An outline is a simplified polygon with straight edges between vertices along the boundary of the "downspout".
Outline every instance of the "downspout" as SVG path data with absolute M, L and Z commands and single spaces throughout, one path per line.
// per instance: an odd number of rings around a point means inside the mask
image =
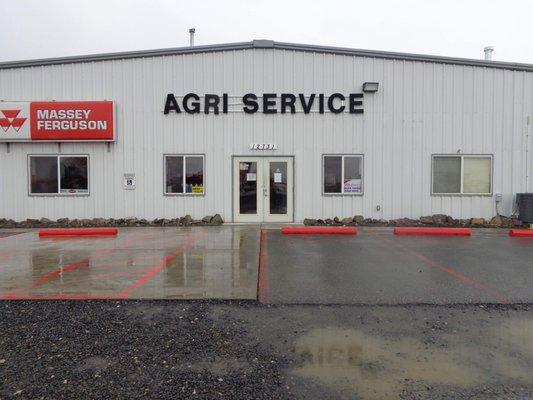
M 527 116 L 526 133 L 526 150 L 525 159 L 526 169 L 525 180 L 526 178 L 525 186 L 526 192 L 531 192 L 532 190 L 530 183 L 530 167 L 531 169 L 530 162 L 530 136 L 531 116 Z

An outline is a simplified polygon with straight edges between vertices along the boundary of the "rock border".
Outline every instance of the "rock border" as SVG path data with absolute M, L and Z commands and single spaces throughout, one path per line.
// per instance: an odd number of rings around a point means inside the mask
M 337 217 L 324 219 L 314 219 L 308 218 L 304 219 L 304 225 L 311 226 L 379 226 L 402 227 L 418 227 L 422 226 L 445 227 L 467 227 L 490 228 L 511 228 L 524 226 L 521 220 L 514 218 L 497 215 L 488 221 L 483 218 L 455 219 L 444 214 L 436 214 L 429 216 L 423 216 L 418 219 L 403 218 L 390 220 L 366 218 L 360 215 L 346 218 L 342 218 Z
M 390 220 L 366 218 L 360 215 L 341 219 L 337 217 L 324 219 L 315 219 L 307 218 L 302 222 L 308 226 L 378 226 L 387 227 L 406 226 L 464 227 L 497 228 L 513 228 L 525 226 L 519 219 L 502 216 L 495 216 L 489 221 L 482 218 L 458 219 L 442 214 L 435 214 L 431 216 L 423 216 L 418 219 L 403 218 Z M 0 228 L 31 228 L 102 227 L 128 227 L 151 226 L 221 226 L 224 222 L 219 213 L 212 216 L 206 216 L 198 220 L 193 219 L 190 215 L 178 218 L 170 219 L 161 218 L 150 221 L 133 217 L 115 219 L 111 218 L 75 219 L 61 218 L 56 221 L 45 218 L 37 219 L 28 219 L 24 221 L 15 221 L 11 219 L 0 218 Z
M 218 226 L 225 223 L 219 213 L 212 216 L 206 216 L 199 220 L 195 220 L 189 215 L 180 218 L 168 219 L 161 218 L 150 221 L 133 217 L 116 219 L 112 218 L 75 219 L 61 218 L 55 221 L 46 218 L 36 219 L 29 219 L 17 222 L 11 219 L 6 219 L 0 218 L 0 228 L 56 228 L 107 227 L 128 227 L 151 226 Z

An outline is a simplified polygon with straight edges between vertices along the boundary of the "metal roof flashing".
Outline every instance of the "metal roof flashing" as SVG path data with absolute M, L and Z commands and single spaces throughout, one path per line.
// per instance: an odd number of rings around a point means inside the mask
M 264 39 L 260 40 L 253 40 L 253 42 L 252 43 L 254 48 L 273 48 L 274 46 L 274 41 L 272 40 L 267 40 Z
M 123 52 L 41 59 L 1 62 L 0 69 L 7 69 L 65 64 L 103 61 L 138 58 L 167 56 L 207 52 L 229 51 L 251 49 L 273 49 L 344 55 L 410 61 L 415 61 L 473 66 L 533 72 L 533 64 L 492 61 L 488 61 L 481 59 L 472 59 L 404 53 L 346 48 L 338 47 L 277 42 L 271 40 L 261 39 L 248 42 L 243 42 L 161 49 Z

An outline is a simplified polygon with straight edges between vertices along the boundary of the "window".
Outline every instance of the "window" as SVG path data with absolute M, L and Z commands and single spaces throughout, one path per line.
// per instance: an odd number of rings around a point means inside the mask
M 363 155 L 323 155 L 323 194 L 335 194 L 358 195 L 363 193 Z
M 69 156 L 57 155 L 48 155 L 44 156 L 38 155 L 29 156 L 30 194 L 39 195 L 64 195 L 89 194 L 88 179 L 88 156 L 68 155 Z
M 432 194 L 477 195 L 490 195 L 492 192 L 492 156 L 476 155 L 434 155 L 432 162 L 433 179 L 432 182 Z
M 179 194 L 204 195 L 204 156 L 190 155 L 165 155 L 165 194 Z

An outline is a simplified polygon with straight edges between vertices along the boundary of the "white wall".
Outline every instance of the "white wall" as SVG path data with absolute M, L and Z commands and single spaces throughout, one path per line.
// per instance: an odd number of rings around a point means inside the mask
M 6 144 L 0 144 L 0 218 L 80 218 L 107 217 L 172 218 L 188 214 L 197 217 L 220 212 L 226 221 L 232 218 L 232 155 L 259 154 L 247 148 L 251 142 L 278 143 L 279 150 L 260 154 L 295 155 L 295 218 L 363 215 L 375 218 L 417 217 L 435 213 L 445 213 L 457 218 L 495 215 L 493 197 L 474 197 L 431 196 L 431 153 L 478 153 L 494 155 L 493 192 L 503 194 L 502 214 L 510 214 L 513 193 L 533 190 L 533 156 L 530 136 L 528 167 L 526 163 L 526 118 L 533 115 L 533 73 L 501 69 L 269 49 L 241 50 L 0 70 L 0 100 L 115 100 L 117 108 L 117 142 L 108 149 L 106 144 L 61 144 L 61 153 L 90 154 L 90 197 L 28 197 L 27 154 L 57 153 L 57 144 L 12 143 L 8 154 Z M 181 95 L 191 92 L 242 95 L 249 92 L 332 93 L 360 92 L 364 81 L 379 81 L 379 93 L 364 95 L 364 114 L 277 114 L 273 115 L 234 113 L 215 115 L 162 114 L 166 93 Z M 206 195 L 202 197 L 163 196 L 163 153 L 200 153 L 206 155 Z M 322 153 L 364 153 L 364 196 L 321 196 L 321 157 Z M 122 188 L 122 175 L 130 172 L 137 174 L 137 190 L 127 191 Z M 529 168 L 529 183 L 525 178 Z

